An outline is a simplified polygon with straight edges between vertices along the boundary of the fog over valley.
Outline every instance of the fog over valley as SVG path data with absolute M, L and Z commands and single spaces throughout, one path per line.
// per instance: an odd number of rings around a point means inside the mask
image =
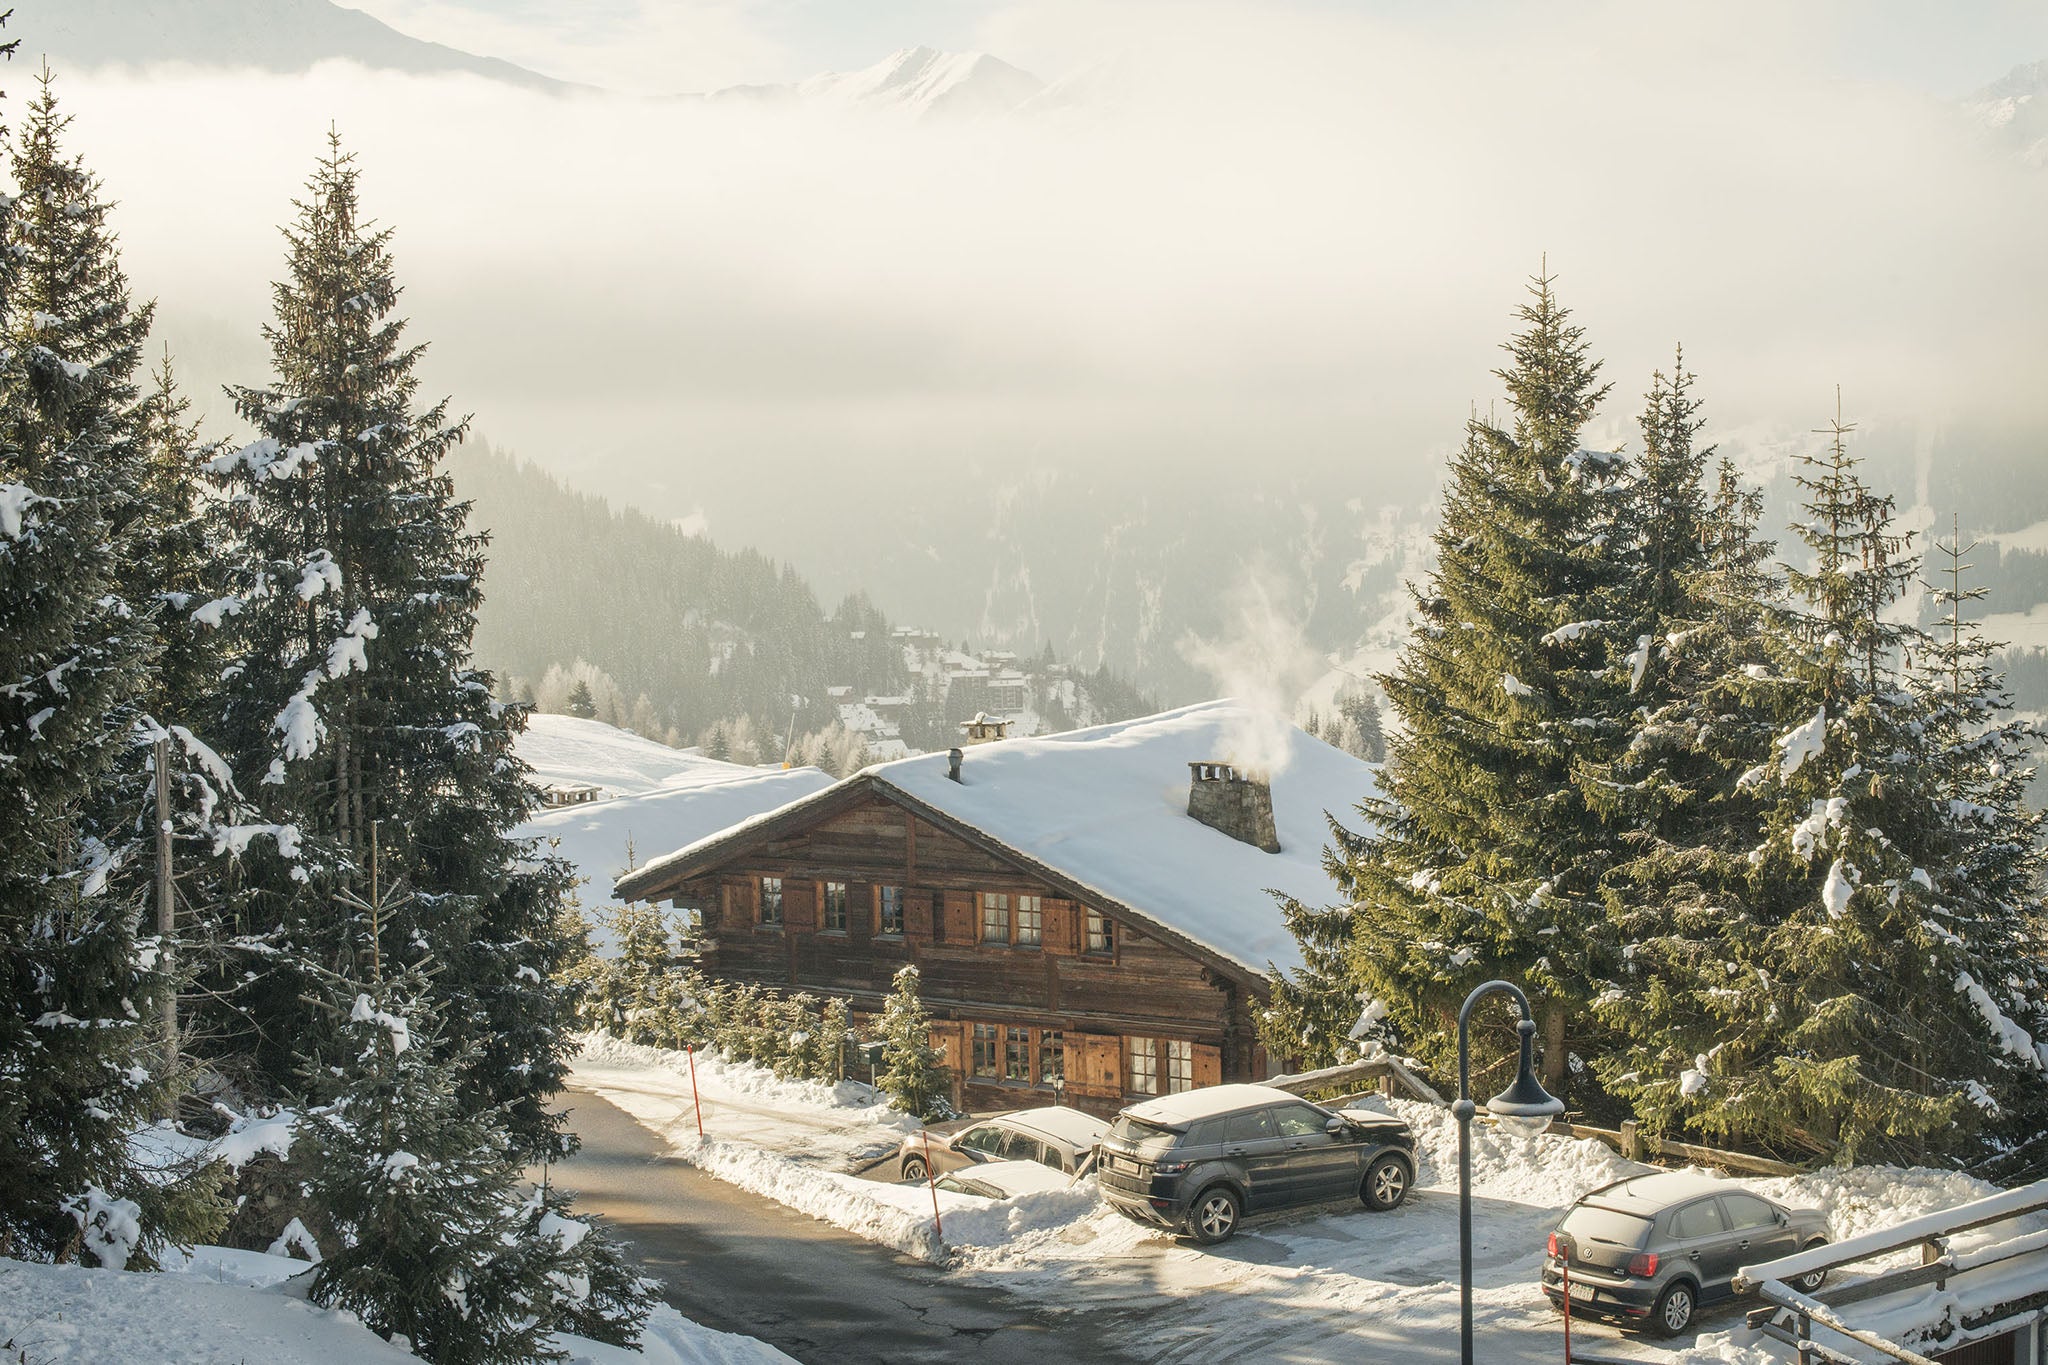
M 593 80 L 592 51 L 565 40 L 554 70 L 390 69 L 456 61 L 418 45 L 401 57 L 313 23 L 330 6 L 296 5 L 312 67 L 290 68 L 292 27 L 229 66 L 138 66 L 83 5 L 52 59 L 79 149 L 118 193 L 125 256 L 212 427 L 232 425 L 214 386 L 263 372 L 259 318 L 280 251 L 275 225 L 331 122 L 362 161 L 369 210 L 392 225 L 427 388 L 448 392 L 490 440 L 585 490 L 796 565 L 825 600 L 863 588 L 894 616 L 941 632 L 1112 663 L 1178 700 L 1214 687 L 1188 654 L 1228 632 L 1224 596 L 1263 582 L 1320 653 L 1342 656 L 1390 613 L 1463 419 L 1497 401 L 1498 345 L 1528 278 L 1546 262 L 1617 386 L 1590 429 L 1598 443 L 1627 445 L 1646 382 L 1682 341 L 1723 446 L 1767 479 L 1842 395 L 1869 457 L 1904 504 L 2013 531 L 2048 512 L 1964 486 L 2039 466 L 2048 193 L 2026 97 L 2040 51 L 1930 48 L 1915 62 L 1908 19 L 1874 14 L 1862 56 L 1825 51 L 1837 15 L 1744 5 L 1659 18 L 1619 4 L 1544 15 L 1502 5 L 1458 29 L 1397 12 L 1208 4 L 1190 7 L 987 6 L 971 35 L 991 56 L 874 52 L 844 77 L 809 79 L 789 50 L 676 73 L 677 84 Z M 449 6 L 384 5 L 379 15 L 453 43 Z M 31 67 L 49 0 L 28 0 L 16 19 Z M 228 22 L 235 6 L 219 0 L 188 23 Z M 477 34 L 520 19 L 475 9 Z

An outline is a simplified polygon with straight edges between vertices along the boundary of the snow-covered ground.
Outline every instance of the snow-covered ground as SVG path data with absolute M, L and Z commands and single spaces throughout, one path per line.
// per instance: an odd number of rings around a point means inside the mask
M 534 770 L 535 779 L 543 785 L 592 784 L 610 796 L 638 795 L 677 785 L 686 785 L 707 772 L 756 770 L 710 758 L 695 750 L 676 749 L 597 720 L 558 714 L 530 712 L 526 731 L 516 740 L 517 755 Z
M 936 1234 L 929 1190 L 849 1175 L 915 1125 L 872 1102 L 862 1086 L 792 1086 L 756 1069 L 698 1059 L 708 1141 L 699 1142 L 679 1056 L 592 1037 L 575 1067 L 577 1084 L 599 1091 L 667 1141 L 676 1156 L 749 1190 L 990 1286 L 1070 1309 L 1103 1311 L 1109 1343 L 1159 1361 L 1367 1359 L 1388 1362 L 1455 1359 L 1458 1323 L 1456 1127 L 1445 1110 L 1415 1101 L 1367 1101 L 1410 1122 L 1422 1165 L 1416 1190 L 1401 1210 L 1377 1215 L 1348 1204 L 1253 1220 L 1234 1241 L 1202 1249 L 1129 1221 L 1102 1204 L 1090 1184 L 996 1203 L 940 1192 L 941 1237 Z M 1566 1206 L 1597 1185 L 1647 1170 L 1594 1141 L 1521 1137 L 1481 1124 L 1474 1139 L 1475 1320 L 1485 1360 L 1533 1365 L 1561 1358 L 1561 1325 L 1536 1288 L 1546 1235 Z M 1835 1241 L 1983 1196 L 1992 1187 L 1952 1172 L 1861 1167 L 1745 1183 L 1780 1202 L 1822 1209 Z M 1698 1341 L 1666 1344 L 1586 1324 L 1607 1353 L 1687 1365 L 1782 1365 L 1743 1325 L 1744 1302 L 1706 1310 Z
M 328 1365 L 418 1365 L 418 1357 L 370 1332 L 351 1313 L 321 1309 L 305 1299 L 304 1260 L 224 1248 L 198 1247 L 177 1268 L 154 1274 L 0 1260 L 0 1358 L 50 1365 Z M 656 1306 L 637 1353 L 567 1335 L 552 1339 L 572 1365 L 777 1365 L 791 1358 L 762 1342 L 701 1327 L 665 1306 Z

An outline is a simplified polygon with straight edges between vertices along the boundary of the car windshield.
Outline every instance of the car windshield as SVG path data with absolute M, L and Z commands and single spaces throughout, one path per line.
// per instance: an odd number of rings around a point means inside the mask
M 1162 1127 L 1128 1115 L 1119 1115 L 1110 1128 L 1111 1137 L 1138 1147 L 1170 1147 L 1177 1136 L 1174 1130 Z
M 1615 1210 L 1589 1205 L 1581 1205 L 1571 1210 L 1559 1229 L 1582 1241 L 1599 1242 L 1623 1247 L 1638 1248 L 1647 1244 L 1652 1225 L 1650 1220 Z

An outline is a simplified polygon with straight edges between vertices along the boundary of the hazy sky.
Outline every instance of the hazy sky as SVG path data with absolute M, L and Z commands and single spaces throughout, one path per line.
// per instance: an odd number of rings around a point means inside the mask
M 690 3 L 366 0 L 408 31 L 597 83 L 695 89 L 864 64 L 905 43 L 984 47 L 1051 78 L 1096 65 L 1109 105 L 1044 116 L 920 123 L 841 110 L 710 107 L 595 95 L 562 100 L 467 78 L 415 78 L 335 66 L 296 76 L 85 73 L 61 82 L 75 141 L 118 198 L 128 268 L 198 385 L 262 377 L 259 328 L 281 254 L 277 231 L 334 122 L 361 158 L 368 211 L 393 225 L 406 309 L 431 350 L 426 378 L 495 440 L 667 516 L 707 509 L 715 535 L 777 551 L 776 498 L 880 517 L 905 479 L 1002 481 L 1034 468 L 1343 473 L 1366 501 L 1426 496 L 1471 404 L 1485 404 L 1522 284 L 1545 254 L 1619 389 L 1598 436 L 1623 441 L 1647 376 L 1683 340 L 1716 424 L 1805 432 L 1842 383 L 1857 416 L 1935 424 L 1961 414 L 2037 412 L 2048 301 L 2048 175 L 1983 142 L 1950 97 L 2048 52 L 2048 18 L 2039 4 L 1379 5 L 1119 0 Z
M 1049 78 L 1097 57 L 1105 33 L 1142 34 L 1145 25 L 1210 8 L 1199 0 L 1177 0 L 1170 8 L 1101 0 L 1075 5 L 977 0 L 576 0 L 357 0 L 357 7 L 408 33 L 517 62 L 548 74 L 614 88 L 669 91 L 795 80 L 821 71 L 861 68 L 892 50 L 921 44 L 950 50 L 986 48 Z M 1899 83 L 1942 96 L 1960 96 L 2027 55 L 2048 56 L 2048 7 L 2035 0 L 1786 0 L 1783 4 L 1715 6 L 1739 14 L 1761 44 L 1776 44 L 1818 78 L 1846 77 Z M 1642 4 L 1537 4 L 1524 0 L 1322 0 L 1292 7 L 1360 17 L 1411 33 L 1484 45 L 1503 31 L 1576 24 L 1588 17 L 1619 25 Z

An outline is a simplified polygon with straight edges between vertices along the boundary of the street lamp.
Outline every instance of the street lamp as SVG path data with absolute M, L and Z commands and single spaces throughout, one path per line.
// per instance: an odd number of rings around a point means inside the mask
M 1472 1306 L 1471 1158 L 1471 1124 L 1477 1109 L 1470 1097 L 1469 1052 L 1469 1019 L 1476 1005 L 1487 995 L 1498 992 L 1510 993 L 1519 1005 L 1521 1016 L 1518 1026 L 1520 1049 L 1518 1074 L 1512 1086 L 1487 1102 L 1487 1110 L 1516 1130 L 1531 1134 L 1547 1128 L 1550 1119 L 1564 1110 L 1563 1102 L 1545 1092 L 1533 1071 L 1533 1039 L 1536 1027 L 1527 995 L 1512 983 L 1494 979 L 1475 988 L 1464 1002 L 1459 1015 L 1458 1034 L 1459 1093 L 1452 1112 L 1459 1126 L 1461 1321 L 1461 1365 L 1474 1365 Z

